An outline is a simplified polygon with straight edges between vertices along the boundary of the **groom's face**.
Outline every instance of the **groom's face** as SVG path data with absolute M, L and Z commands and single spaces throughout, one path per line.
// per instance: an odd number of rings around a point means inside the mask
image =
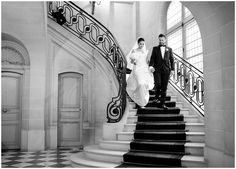
M 159 45 L 165 45 L 166 41 L 166 38 L 164 37 L 159 37 Z

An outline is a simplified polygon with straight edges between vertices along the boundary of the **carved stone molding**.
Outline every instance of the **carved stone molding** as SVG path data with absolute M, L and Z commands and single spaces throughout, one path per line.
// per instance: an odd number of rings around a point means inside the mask
M 3 41 L 2 42 L 2 56 L 1 61 L 2 59 L 2 65 L 30 65 L 30 62 L 28 53 L 26 49 L 22 45 L 15 42 L 5 40 Z
M 2 64 L 5 65 L 9 64 L 16 65 L 25 65 L 24 59 L 22 55 L 16 50 L 10 47 L 2 47 Z

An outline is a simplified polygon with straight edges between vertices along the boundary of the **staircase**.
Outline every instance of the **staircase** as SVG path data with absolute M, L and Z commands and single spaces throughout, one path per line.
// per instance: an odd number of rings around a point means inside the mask
M 204 125 L 201 120 L 197 115 L 191 113 L 175 95 L 173 89 L 169 88 L 167 93 L 166 102 L 166 106 L 168 106 L 168 110 L 164 110 L 157 107 L 159 103 L 153 102 L 154 94 L 153 96 L 153 91 L 150 91 L 150 100 L 148 104 L 145 108 L 137 108 L 136 104 L 130 100 L 129 103 L 129 109 L 127 119 L 122 131 L 116 133 L 116 140 L 101 140 L 98 146 L 96 145 L 85 147 L 83 152 L 76 154 L 71 157 L 71 163 L 73 167 L 100 167 L 104 168 L 123 167 L 206 167 L 206 164 L 204 160 Z
M 48 17 L 59 24 L 74 35 L 98 51 L 108 62 L 111 66 L 119 84 L 119 91 L 117 96 L 113 97 L 107 107 L 107 117 L 109 123 L 118 123 L 123 120 L 126 120 L 122 131 L 116 132 L 116 139 L 111 140 L 105 139 L 101 140 L 99 145 L 87 146 L 82 153 L 75 154 L 71 158 L 71 164 L 75 167 L 100 167 L 104 168 L 123 167 L 201 167 L 206 166 L 203 153 L 204 149 L 204 126 L 199 117 L 184 106 L 179 97 L 177 98 L 172 88 L 169 88 L 166 105 L 170 108 L 168 110 L 164 110 L 157 108 L 158 104 L 153 102 L 153 96 L 152 94 L 149 104 L 144 108 L 137 109 L 135 104 L 131 101 L 127 105 L 131 108 L 123 114 L 126 106 L 125 84 L 126 80 L 126 62 L 125 57 L 118 43 L 115 38 L 108 29 L 78 6 L 72 2 L 55 1 L 47 2 L 48 6 Z M 191 71 L 194 67 L 180 58 L 175 57 L 175 61 L 178 66 L 176 72 L 173 77 L 171 83 L 177 86 L 180 85 L 180 91 L 184 95 L 190 95 L 190 101 L 199 106 L 202 112 L 204 104 L 203 100 L 204 92 L 203 88 L 204 80 L 201 72 L 196 76 L 192 76 L 195 72 Z M 190 81 L 196 81 L 195 86 L 191 85 Z M 186 86 L 188 90 L 183 90 L 181 85 Z

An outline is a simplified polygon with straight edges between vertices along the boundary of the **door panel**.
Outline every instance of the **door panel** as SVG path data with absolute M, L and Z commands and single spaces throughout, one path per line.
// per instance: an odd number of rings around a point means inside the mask
M 21 96 L 20 98 L 21 80 L 21 76 L 20 74 L 12 73 L 4 73 L 3 71 L 2 76 L 2 139 L 3 149 L 16 149 L 20 148 L 20 130 L 21 124 L 20 126 L 21 114 L 21 109 L 20 102 Z
M 75 73 L 64 73 L 59 75 L 59 104 L 58 135 L 58 146 L 76 146 L 81 145 L 82 127 L 81 129 L 82 123 L 82 91 L 83 77 L 81 74 Z

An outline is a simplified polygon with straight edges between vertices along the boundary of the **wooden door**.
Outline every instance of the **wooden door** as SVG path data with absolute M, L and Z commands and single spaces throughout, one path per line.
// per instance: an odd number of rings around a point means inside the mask
M 21 83 L 21 79 L 22 75 L 15 73 L 6 73 L 2 72 L 2 124 L 2 149 L 19 149 L 20 147 L 20 143 L 21 113 L 21 90 L 22 88 Z
M 58 120 L 58 146 L 63 147 L 68 147 L 77 146 L 81 145 L 82 135 L 82 101 L 83 77 L 81 74 L 77 73 L 64 73 L 59 75 L 59 106 L 58 111 L 59 109 Z

